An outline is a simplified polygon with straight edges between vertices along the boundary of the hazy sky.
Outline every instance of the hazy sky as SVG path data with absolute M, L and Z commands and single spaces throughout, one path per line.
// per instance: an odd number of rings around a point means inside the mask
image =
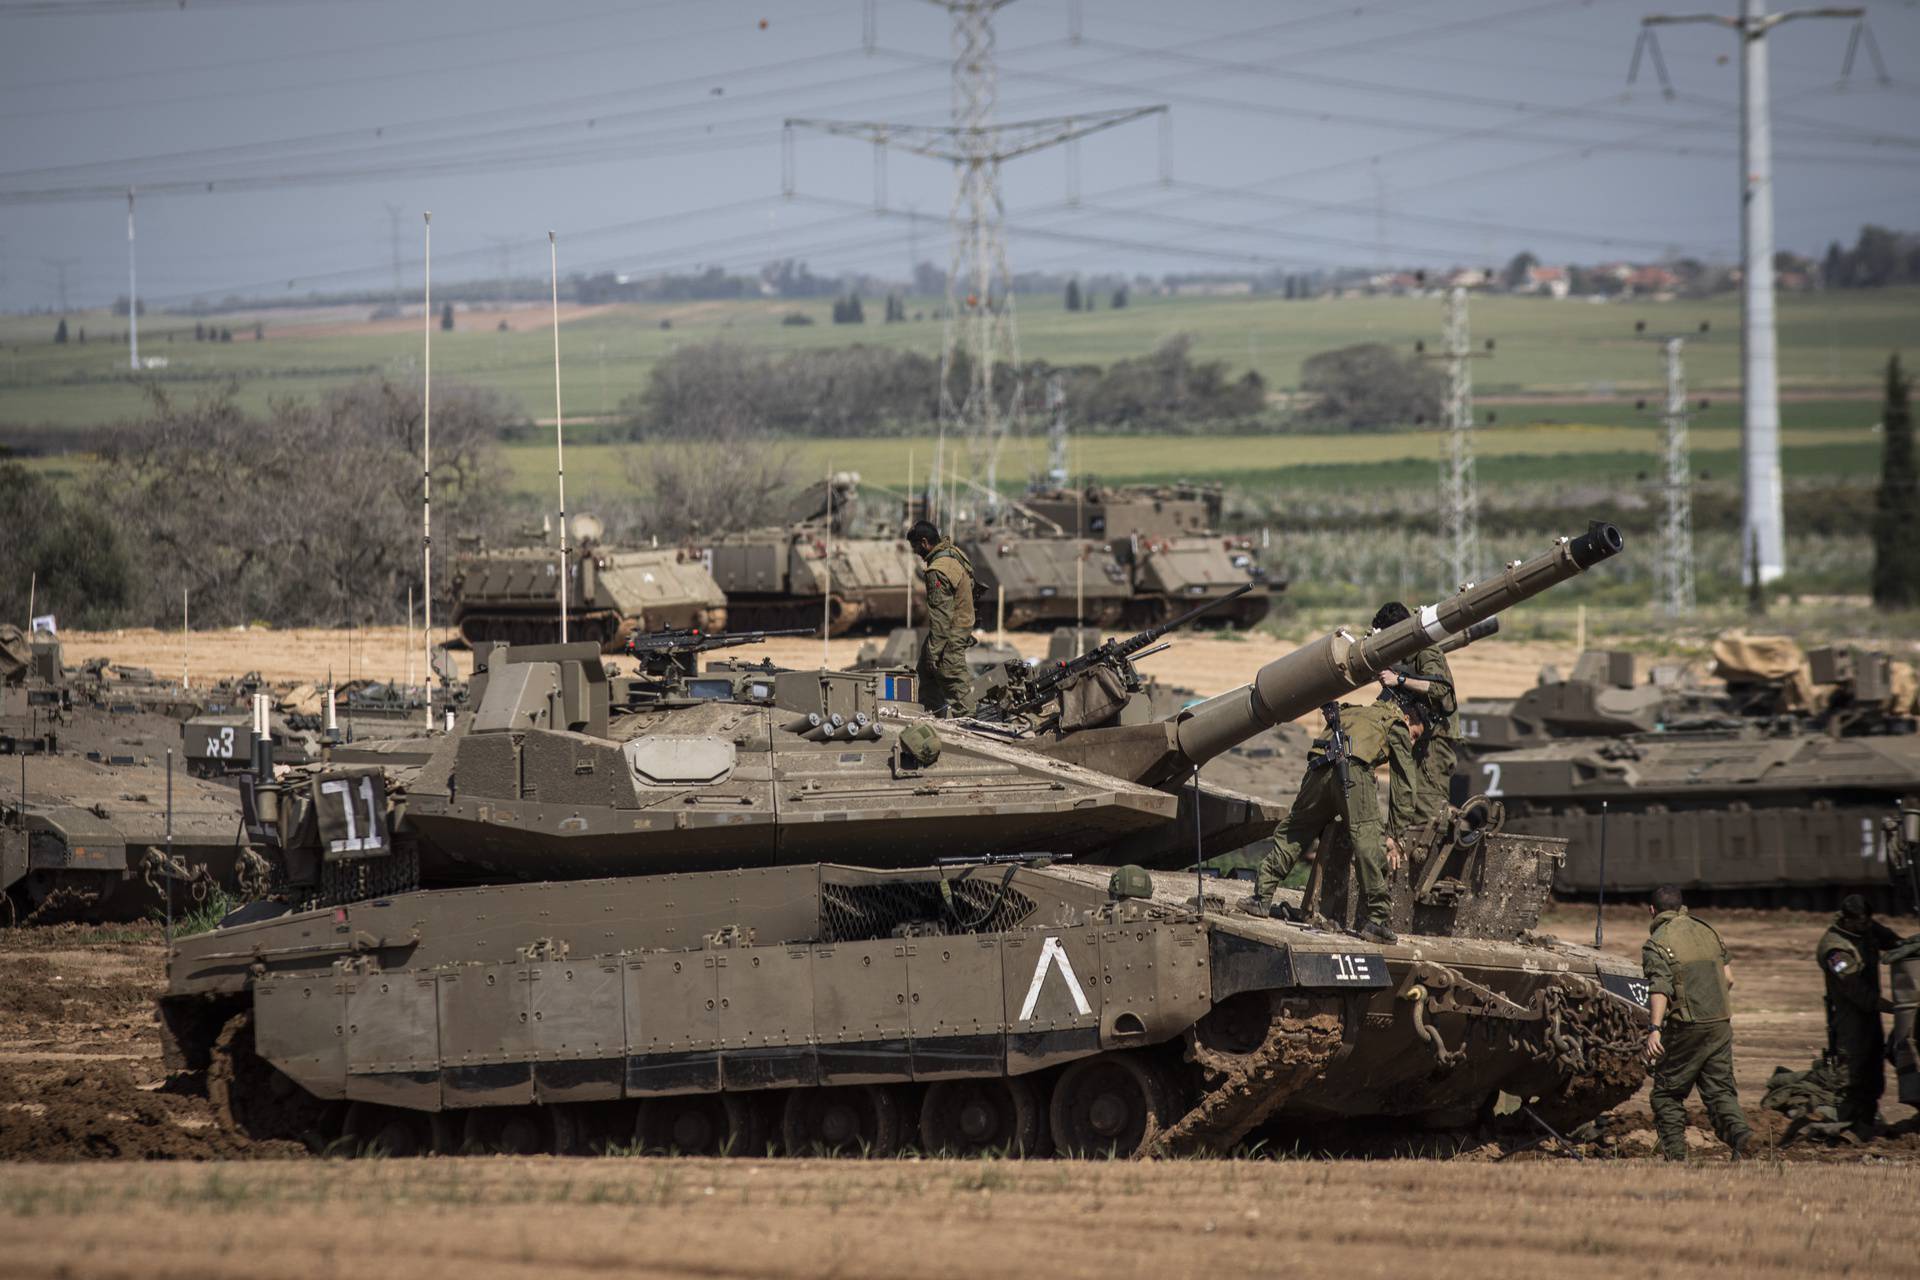
M 876 214 L 873 149 L 861 141 L 802 134 L 795 145 L 795 198 L 782 200 L 781 120 L 792 115 L 941 125 L 949 116 L 950 19 L 926 0 L 875 0 L 873 50 L 863 50 L 864 0 L 549 0 L 535 4 L 482 0 L 170 0 L 0 0 L 0 308 L 53 306 L 60 259 L 73 305 L 103 303 L 126 290 L 125 188 L 140 185 L 139 286 L 150 302 L 385 286 L 391 278 L 390 206 L 397 208 L 407 291 L 418 288 L 421 209 L 434 211 L 435 278 L 544 271 L 547 228 L 560 232 L 562 271 L 751 270 L 777 257 L 904 275 L 913 252 L 944 267 L 952 172 L 940 162 L 897 153 L 887 161 L 887 214 Z M 1161 127 L 1147 119 L 1082 142 L 1078 206 L 1067 204 L 1067 156 L 1057 149 L 1012 162 L 1004 176 L 1014 269 L 1151 272 L 1372 264 L 1498 263 L 1524 247 L 1551 261 L 1654 257 L 1674 251 L 1727 261 L 1737 252 L 1737 49 L 1729 31 L 1668 27 L 1661 40 L 1678 97 L 1664 100 L 1648 67 L 1631 90 L 1624 79 L 1646 4 L 1604 0 L 1385 0 L 1338 4 L 1300 0 L 1014 0 L 997 18 L 1002 121 L 1168 103 L 1172 184 L 1161 185 Z M 1850 23 L 1788 23 L 1772 36 L 1779 245 L 1815 253 L 1870 220 L 1920 230 L 1920 4 L 1898 0 L 1868 10 L 1893 83 L 1878 85 L 1863 51 L 1849 89 L 1836 89 Z

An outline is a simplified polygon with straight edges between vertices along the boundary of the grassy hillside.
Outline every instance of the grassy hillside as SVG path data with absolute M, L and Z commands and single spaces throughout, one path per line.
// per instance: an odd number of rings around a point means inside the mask
M 1296 384 L 1302 359 L 1318 351 L 1366 340 L 1410 350 L 1417 339 L 1438 343 L 1443 309 L 1436 300 L 1387 298 L 1288 302 L 1273 298 L 1136 298 L 1126 310 L 1067 313 L 1056 299 L 1021 298 L 1019 324 L 1023 353 L 1059 362 L 1105 363 L 1144 352 L 1176 332 L 1194 335 L 1198 357 L 1256 369 L 1278 390 Z M 1658 350 L 1634 336 L 1634 322 L 1691 332 L 1705 319 L 1712 331 L 1688 348 L 1688 376 L 1695 394 L 1725 395 L 1738 385 L 1738 301 L 1729 295 L 1703 302 L 1596 304 L 1498 296 L 1474 300 L 1472 322 L 1475 340 L 1496 339 L 1494 358 L 1475 362 L 1475 386 L 1484 395 L 1628 396 L 1653 387 L 1662 377 Z M 254 410 L 363 376 L 417 377 L 422 346 L 419 318 L 369 326 L 362 311 L 337 309 L 323 313 L 278 311 L 217 317 L 235 335 L 232 343 L 195 343 L 192 318 L 151 315 L 142 320 L 142 355 L 166 357 L 168 367 L 142 375 L 177 395 L 237 378 L 244 407 Z M 605 415 L 644 383 L 653 362 L 677 344 L 723 336 L 769 348 L 830 347 L 860 342 L 938 351 L 942 329 L 930 299 L 915 298 L 908 308 L 929 318 L 893 325 L 836 326 L 829 323 L 829 300 L 624 305 L 574 314 L 561 328 L 568 416 Z M 53 345 L 54 316 L 0 316 L 0 426 L 90 426 L 128 418 L 142 410 L 142 390 L 127 368 L 124 319 L 92 312 L 69 317 L 70 330 L 87 329 L 89 342 Z M 1786 388 L 1804 393 L 1870 391 L 1889 351 L 1920 349 L 1920 288 L 1780 297 L 1781 369 Z M 536 307 L 502 312 L 460 312 L 455 333 L 434 332 L 435 375 L 499 389 L 535 418 L 552 417 L 551 331 L 546 314 Z M 1787 424 L 1820 425 L 1827 412 L 1789 402 Z M 790 311 L 813 316 L 811 327 L 780 324 Z M 1550 405 L 1525 411 L 1550 417 Z

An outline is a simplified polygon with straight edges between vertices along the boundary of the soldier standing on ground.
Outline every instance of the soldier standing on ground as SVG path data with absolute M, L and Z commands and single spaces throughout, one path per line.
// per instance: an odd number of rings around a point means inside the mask
M 1662 885 L 1655 891 L 1650 908 L 1653 917 L 1642 955 L 1643 973 L 1649 985 L 1652 1023 L 1644 1053 L 1652 1068 L 1651 1104 L 1662 1154 L 1669 1160 L 1686 1160 L 1687 1098 L 1697 1085 L 1716 1135 L 1739 1157 L 1750 1153 L 1755 1137 L 1738 1102 L 1734 1079 L 1729 993 L 1733 984 L 1728 953 L 1716 930 L 1688 913 L 1677 885 Z
M 966 714 L 973 710 L 969 701 L 971 678 L 965 654 L 975 643 L 974 575 L 968 558 L 928 520 L 915 523 L 908 532 L 909 545 L 925 564 L 924 577 L 928 614 L 928 632 L 918 659 L 921 704 L 927 711 Z
M 1409 665 L 1416 678 L 1403 677 L 1390 668 L 1379 673 L 1381 688 L 1421 697 L 1426 705 L 1428 724 L 1415 753 L 1420 780 L 1410 821 L 1419 824 L 1446 813 L 1451 779 L 1457 757 L 1455 744 L 1458 734 L 1457 699 L 1451 668 L 1438 645 L 1431 645 L 1415 653 Z M 1410 618 L 1411 612 L 1405 604 L 1395 601 L 1382 605 L 1372 620 L 1373 630 L 1381 630 Z
M 1840 913 L 1816 946 L 1816 957 L 1824 977 L 1829 1052 L 1844 1056 L 1848 1081 L 1837 1116 L 1857 1138 L 1872 1138 L 1878 1128 L 1878 1101 L 1884 1092 L 1886 1041 L 1880 1014 L 1891 1006 L 1882 998 L 1880 985 L 1881 951 L 1900 945 L 1900 937 L 1874 919 L 1864 895 L 1850 894 L 1842 900 Z
M 1255 892 L 1246 909 L 1256 914 L 1269 914 L 1274 893 L 1317 837 L 1324 847 L 1343 828 L 1351 845 L 1367 916 L 1360 934 L 1384 943 L 1398 940 L 1388 925 L 1390 911 L 1387 871 L 1403 864 L 1399 841 L 1410 824 L 1418 787 L 1415 746 L 1425 727 L 1425 709 L 1420 703 L 1385 699 L 1366 706 L 1343 708 L 1341 719 L 1348 745 L 1348 786 L 1342 791 L 1339 763 L 1326 736 L 1313 742 L 1308 768 L 1285 822 L 1272 838 L 1272 846 L 1258 868 Z M 1382 763 L 1390 766 L 1389 814 L 1383 831 L 1374 772 Z

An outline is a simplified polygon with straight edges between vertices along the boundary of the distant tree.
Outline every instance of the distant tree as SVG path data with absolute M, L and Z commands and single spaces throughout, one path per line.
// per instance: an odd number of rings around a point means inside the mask
M 1846 253 L 1838 241 L 1831 241 L 1822 265 L 1822 283 L 1824 288 L 1845 288 L 1850 283 Z
M 232 343 L 232 332 L 230 328 L 222 328 L 220 332 L 220 341 L 223 343 Z
M 206 327 L 204 323 L 196 322 L 194 334 L 196 342 L 206 341 Z
M 1882 428 L 1883 440 L 1882 476 L 1877 494 L 1873 526 L 1874 563 L 1872 574 L 1872 593 L 1875 604 L 1882 608 L 1909 608 L 1920 604 L 1920 521 L 1920 469 L 1916 463 L 1909 385 L 1897 354 L 1888 361 Z
M 71 626 L 116 625 L 134 582 L 120 531 L 125 526 L 116 513 L 112 518 L 77 494 L 65 500 L 51 483 L 13 460 L 0 458 L 0 509 L 8 513 L 0 523 L 0 561 L 11 570 L 0 578 L 0 611 L 10 619 L 27 616 L 29 590 L 37 590 L 34 613 L 54 612 Z
M 509 324 L 506 319 L 501 319 L 497 325 L 496 332 L 503 333 L 511 331 Z
M 440 323 L 441 331 L 452 331 L 454 327 L 454 312 L 452 302 L 448 301 L 443 306 Z
M 112 314 L 123 317 L 127 315 L 129 306 L 127 297 L 121 296 L 116 299 L 113 305 Z M 136 309 L 139 315 L 146 315 L 146 305 L 144 300 L 138 303 Z
M 663 317 L 659 323 L 659 329 L 664 331 L 672 329 L 672 320 L 668 317 Z
M 864 309 L 858 294 L 854 293 L 843 299 L 836 299 L 832 311 L 832 321 L 837 324 L 864 324 Z
M 781 321 L 782 326 L 792 327 L 809 326 L 815 324 L 814 318 L 803 312 L 793 311 L 783 315 Z M 835 321 L 839 322 L 841 304 L 837 299 L 834 305 Z
M 1524 286 L 1528 279 L 1528 272 L 1539 265 L 1539 259 L 1529 251 L 1522 251 L 1514 256 L 1507 265 L 1502 275 L 1503 284 L 1510 292 Z
M 1069 280 L 1065 293 L 1065 309 L 1070 312 L 1077 312 L 1082 310 L 1082 297 L 1080 287 L 1077 280 Z
M 77 344 L 82 345 L 86 344 L 86 331 L 83 325 L 77 328 Z
M 1302 365 L 1300 387 L 1313 399 L 1302 415 L 1311 420 L 1330 422 L 1357 431 L 1380 430 L 1437 418 L 1445 379 L 1438 369 L 1412 356 L 1404 358 L 1385 345 L 1369 342 L 1311 355 Z
M 1127 307 L 1129 302 L 1129 294 L 1127 286 L 1123 284 L 1112 291 L 1110 302 L 1111 309 L 1123 309 Z
M 64 316 L 58 323 L 53 340 L 54 344 L 66 344 L 69 339 L 67 322 Z
M 254 329 L 254 342 L 260 342 L 264 341 L 264 325 L 260 322 L 256 322 Z M 506 327 L 503 320 L 502 328 Z

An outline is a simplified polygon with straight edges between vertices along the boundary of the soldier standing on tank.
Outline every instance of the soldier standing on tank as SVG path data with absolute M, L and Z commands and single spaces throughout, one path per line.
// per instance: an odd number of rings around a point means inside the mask
M 1829 1052 L 1844 1056 L 1848 1081 L 1837 1115 L 1856 1137 L 1873 1138 L 1877 1129 L 1879 1100 L 1884 1090 L 1885 1033 L 1880 1014 L 1892 1006 L 1882 998 L 1880 985 L 1881 951 L 1900 945 L 1901 939 L 1884 925 L 1874 920 L 1865 896 L 1851 893 L 1842 900 L 1840 913 L 1818 943 L 1815 954 L 1824 978 Z
M 1446 813 L 1451 779 L 1457 758 L 1456 743 L 1458 732 L 1457 699 L 1451 668 L 1438 645 L 1430 645 L 1417 652 L 1408 664 L 1416 676 L 1404 677 L 1390 667 L 1378 675 L 1383 690 L 1422 697 L 1426 705 L 1429 724 L 1415 752 L 1420 782 L 1411 819 L 1416 825 Z M 1395 601 L 1382 606 L 1371 621 L 1374 631 L 1382 630 L 1409 618 L 1412 614 L 1405 604 Z
M 974 574 L 966 556 L 928 520 L 917 521 L 908 532 L 908 544 L 926 565 L 923 573 L 928 613 L 928 631 L 918 658 L 921 706 L 932 713 L 969 714 L 971 677 L 967 663 L 967 650 L 975 644 Z
M 1755 1136 L 1739 1104 L 1735 1087 L 1730 1016 L 1730 990 L 1733 984 L 1728 953 L 1716 930 L 1688 913 L 1677 885 L 1659 886 L 1649 907 L 1653 919 L 1642 953 L 1643 973 L 1650 987 L 1651 1021 L 1645 1052 L 1652 1069 L 1651 1104 L 1662 1154 L 1669 1160 L 1686 1160 L 1687 1097 L 1697 1087 L 1717 1136 L 1739 1157 L 1750 1153 Z
M 1269 914 L 1274 893 L 1317 837 L 1325 844 L 1343 826 L 1353 851 L 1366 917 L 1359 934 L 1384 943 L 1398 941 L 1390 926 L 1389 867 L 1396 869 L 1403 863 L 1399 840 L 1410 824 L 1418 786 L 1415 747 L 1427 723 L 1423 704 L 1410 700 L 1384 699 L 1366 706 L 1343 708 L 1340 718 L 1347 742 L 1347 785 L 1342 789 L 1340 762 L 1331 750 L 1331 734 L 1313 742 L 1307 770 L 1285 822 L 1272 838 L 1272 846 L 1257 870 L 1255 893 L 1245 908 L 1255 914 Z M 1390 766 L 1389 815 L 1382 829 L 1374 770 L 1384 763 Z

